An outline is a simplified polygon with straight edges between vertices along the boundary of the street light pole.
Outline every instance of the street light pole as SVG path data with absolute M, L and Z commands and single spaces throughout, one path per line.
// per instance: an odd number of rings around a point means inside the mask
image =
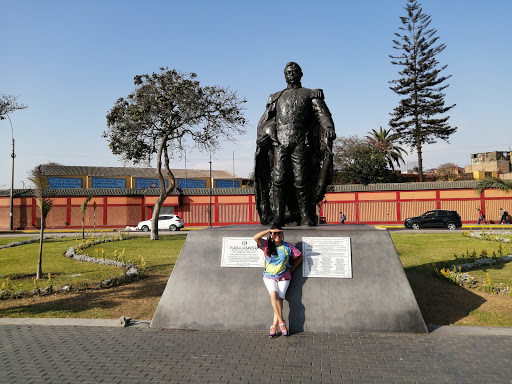
M 211 150 L 210 152 L 209 167 L 210 167 L 209 171 L 210 175 L 209 176 L 210 180 L 209 181 L 210 185 L 209 198 L 209 226 L 211 229 L 212 225 L 212 181 L 213 183 L 212 176 L 212 167 L 211 154 Z
M 13 128 L 11 120 L 8 114 L 4 114 L 9 120 L 11 126 L 12 146 L 12 151 L 11 155 L 12 161 L 11 180 L 10 197 L 10 213 L 9 230 L 13 231 L 13 200 L 14 178 L 14 160 L 16 155 L 15 154 L 15 140 L 13 134 Z

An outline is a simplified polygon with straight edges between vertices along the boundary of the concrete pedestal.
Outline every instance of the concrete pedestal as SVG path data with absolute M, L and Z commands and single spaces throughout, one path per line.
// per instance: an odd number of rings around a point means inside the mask
M 301 267 L 294 274 L 285 300 L 284 315 L 291 333 L 304 331 L 391 332 L 428 332 L 396 251 L 388 232 L 364 225 L 322 225 L 315 227 L 294 227 L 285 229 L 285 240 L 301 248 L 302 237 L 349 237 L 351 241 L 352 265 L 353 275 L 352 279 L 303 277 Z M 215 329 L 267 330 L 273 320 L 273 313 L 268 293 L 262 281 L 263 268 L 221 268 L 222 241 L 224 237 L 250 237 L 268 227 L 256 225 L 239 225 L 190 232 L 170 277 L 151 324 L 152 328 Z

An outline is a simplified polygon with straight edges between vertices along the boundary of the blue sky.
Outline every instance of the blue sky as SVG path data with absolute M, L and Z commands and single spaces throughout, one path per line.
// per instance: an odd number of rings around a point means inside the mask
M 246 99 L 247 134 L 239 137 L 236 144 L 227 143 L 212 158 L 212 168 L 234 171 L 239 176 L 246 177 L 252 169 L 257 121 L 263 112 L 268 95 L 284 88 L 283 67 L 289 61 L 297 61 L 304 71 L 303 86 L 323 89 L 335 122 L 338 136 L 366 136 L 370 130 L 388 126 L 389 116 L 399 99 L 389 88 L 389 81 L 398 78 L 399 67 L 391 65 L 388 55 L 395 54 L 392 41 L 404 14 L 405 0 L 325 1 L 276 0 L 272 1 L 194 1 L 127 0 L 52 1 L 0 0 L 0 93 L 15 95 L 30 108 L 11 114 L 16 144 L 15 189 L 27 184 L 27 172 L 39 164 L 51 161 L 67 165 L 122 166 L 121 160 L 112 154 L 101 134 L 106 128 L 105 116 L 117 98 L 126 96 L 133 91 L 133 77 L 138 74 L 153 73 L 163 66 L 197 74 L 202 84 L 229 87 Z M 424 148 L 424 167 L 428 169 L 450 161 L 462 166 L 470 164 L 470 154 L 491 151 L 506 151 L 512 148 L 510 133 L 512 126 L 512 76 L 510 66 L 512 55 L 512 0 L 425 0 L 420 2 L 425 13 L 432 16 L 432 25 L 447 49 L 437 58 L 441 65 L 449 65 L 444 74 L 452 75 L 445 99 L 447 104 L 458 104 L 450 112 L 450 123 L 459 128 L 448 144 L 442 141 Z M 11 127 L 6 119 L 0 122 L 0 189 L 9 188 L 11 171 Z M 186 165 L 188 169 L 209 169 L 209 155 L 189 149 Z M 185 159 L 175 159 L 172 168 L 185 168 Z M 414 162 L 417 158 L 414 152 L 405 159 Z

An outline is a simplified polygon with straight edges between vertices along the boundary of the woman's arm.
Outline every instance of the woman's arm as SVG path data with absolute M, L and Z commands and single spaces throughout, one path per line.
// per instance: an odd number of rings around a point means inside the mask
M 293 264 L 290 268 L 290 272 L 294 273 L 296 269 L 300 267 L 298 266 L 302 263 L 302 259 L 305 257 L 301 255 L 303 254 L 301 253 L 300 255 L 295 257 L 295 262 L 294 260 Z
M 269 229 L 262 231 L 255 235 L 254 234 L 254 239 L 256 242 L 258 247 L 260 247 L 261 242 L 261 238 L 264 236 L 269 234 L 270 233 L 270 229 Z
M 303 258 L 303 256 L 301 253 L 300 255 L 296 257 L 294 262 L 290 270 L 292 273 L 299 267 L 302 262 Z

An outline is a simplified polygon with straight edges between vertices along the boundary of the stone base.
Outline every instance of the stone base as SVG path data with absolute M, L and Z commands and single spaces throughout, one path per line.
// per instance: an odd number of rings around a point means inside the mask
M 284 315 L 291 333 L 304 331 L 343 332 L 407 332 L 426 333 L 427 329 L 389 233 L 366 225 L 342 224 L 311 227 L 299 227 L 285 228 L 285 240 L 301 248 L 302 237 L 351 237 L 352 279 L 303 277 L 301 267 L 294 274 L 285 300 Z M 162 296 L 151 324 L 151 328 L 169 328 L 227 330 L 231 329 L 267 331 L 272 322 L 273 313 L 268 293 L 262 281 L 263 268 L 221 268 L 222 237 L 251 237 L 268 226 L 241 225 L 215 228 L 190 232 Z

